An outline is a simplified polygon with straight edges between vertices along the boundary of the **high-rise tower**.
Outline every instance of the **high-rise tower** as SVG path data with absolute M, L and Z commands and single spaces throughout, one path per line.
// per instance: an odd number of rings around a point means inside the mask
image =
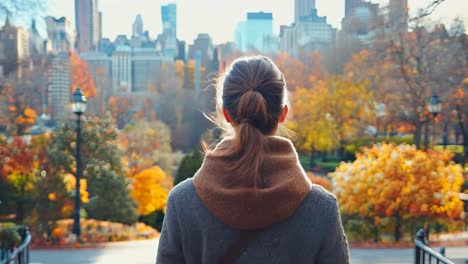
M 314 0 L 295 0 L 295 21 L 296 23 L 303 17 L 310 15 L 313 9 L 316 9 L 316 1 Z
M 100 25 L 100 17 L 97 6 L 98 6 L 97 0 L 75 0 L 75 13 L 77 33 L 77 48 L 80 53 L 84 52 L 88 52 L 97 49 L 99 40 L 101 26 Z
M 143 22 L 142 18 L 140 14 L 138 14 L 135 19 L 135 20 L 133 24 L 132 32 L 132 36 L 137 37 L 142 35 L 143 33 Z

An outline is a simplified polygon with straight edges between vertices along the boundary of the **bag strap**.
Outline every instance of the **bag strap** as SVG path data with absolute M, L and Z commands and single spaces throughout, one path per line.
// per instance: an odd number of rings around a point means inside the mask
M 239 237 L 225 252 L 223 256 L 221 256 L 218 260 L 218 264 L 233 264 L 234 262 L 241 254 L 247 247 L 249 243 L 250 242 L 254 240 L 262 230 L 241 230 Z

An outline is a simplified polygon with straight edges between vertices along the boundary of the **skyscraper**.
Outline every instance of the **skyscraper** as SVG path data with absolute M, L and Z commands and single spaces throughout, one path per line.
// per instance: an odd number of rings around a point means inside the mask
M 295 0 L 295 22 L 297 23 L 301 18 L 302 17 L 308 16 L 311 12 L 311 10 L 316 8 L 316 5 L 315 0 Z
M 143 33 L 143 22 L 142 18 L 140 14 L 138 14 L 135 19 L 134 24 L 133 22 L 132 35 L 133 37 L 137 37 L 142 35 Z
M 101 27 L 100 24 L 100 17 L 97 6 L 97 0 L 75 0 L 75 13 L 77 33 L 77 48 L 80 53 L 84 52 L 88 52 L 97 49 L 98 45 Z
M 112 55 L 112 80 L 114 93 L 125 92 L 132 92 L 132 49 L 128 46 L 117 46 L 114 51 Z
M 265 49 L 265 44 L 266 40 L 273 36 L 273 18 L 272 13 L 258 12 L 248 12 L 247 15 L 247 20 L 239 23 L 236 32 L 236 44 L 240 50 L 245 51 L 253 50 L 257 50 L 263 52 L 268 52 Z
M 48 75 L 49 77 L 49 100 L 48 100 L 52 115 L 53 120 L 59 122 L 63 122 L 71 112 L 66 110 L 69 103 L 70 97 L 70 87 L 71 83 L 70 70 L 70 58 L 68 52 L 59 52 L 52 60 L 52 66 Z
M 168 56 L 175 57 L 177 56 L 177 49 L 178 51 L 177 42 L 177 17 L 176 4 L 170 4 L 161 6 L 161 14 L 163 30 L 161 37 L 158 37 L 163 45 L 163 53 Z
M 23 77 L 24 73 L 28 70 L 29 50 L 29 32 L 20 27 L 16 27 L 11 24 L 8 16 L 7 16 L 5 24 L 1 30 L 0 28 L 0 65 L 3 70 L 3 75 L 14 74 L 20 79 Z
M 355 8 L 359 6 L 363 3 L 363 0 L 345 0 L 345 16 L 349 16 L 350 15 L 352 10 Z
M 57 19 L 50 16 L 46 18 L 47 34 L 48 42 L 49 42 L 52 53 L 67 52 L 74 50 L 75 38 L 75 33 L 72 27 L 71 22 L 64 17 Z
M 176 38 L 177 36 L 177 17 L 176 4 L 167 4 L 169 5 L 165 5 L 161 6 L 161 14 L 163 29 L 163 34 L 172 36 L 172 37 Z
M 389 4 L 389 8 L 390 24 L 392 25 L 392 29 L 396 31 L 404 31 L 404 32 L 408 30 L 408 0 L 390 0 Z

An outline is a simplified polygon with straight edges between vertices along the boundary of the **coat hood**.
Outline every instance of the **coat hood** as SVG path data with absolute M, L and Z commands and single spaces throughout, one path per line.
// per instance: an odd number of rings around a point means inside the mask
M 210 212 L 228 226 L 238 229 L 261 229 L 288 219 L 300 205 L 311 189 L 312 184 L 299 162 L 298 156 L 293 145 L 290 140 L 280 137 L 272 136 L 267 138 L 264 160 L 259 169 L 259 175 L 264 179 L 264 185 L 260 188 L 254 188 L 236 180 L 240 177 L 230 170 L 232 163 L 229 158 L 216 156 L 223 148 L 228 148 L 233 139 L 226 139 L 220 142 L 212 152 L 207 155 L 201 167 L 194 177 L 194 183 L 196 192 Z

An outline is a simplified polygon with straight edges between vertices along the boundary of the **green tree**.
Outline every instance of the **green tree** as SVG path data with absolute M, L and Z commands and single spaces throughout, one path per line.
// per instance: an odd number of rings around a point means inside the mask
M 203 157 L 202 153 L 198 150 L 195 150 L 191 153 L 186 155 L 181 162 L 181 165 L 180 165 L 176 176 L 174 182 L 174 186 L 178 184 L 186 179 L 194 176 L 194 175 L 201 166 L 203 162 Z
M 117 143 L 117 132 L 110 116 L 102 119 L 85 120 L 82 130 L 82 150 L 81 155 L 83 162 L 83 176 L 87 179 L 88 183 L 89 202 L 85 207 L 89 217 L 95 219 L 126 223 L 130 223 L 135 222 L 137 218 L 136 211 L 136 205 L 130 196 L 128 189 L 128 184 L 124 176 L 125 172 L 121 163 L 122 155 Z M 61 175 L 69 173 L 74 175 L 76 170 L 75 154 L 76 138 L 76 134 L 73 127 L 69 125 L 65 125 L 57 130 L 52 139 L 48 147 L 48 153 L 52 170 Z

